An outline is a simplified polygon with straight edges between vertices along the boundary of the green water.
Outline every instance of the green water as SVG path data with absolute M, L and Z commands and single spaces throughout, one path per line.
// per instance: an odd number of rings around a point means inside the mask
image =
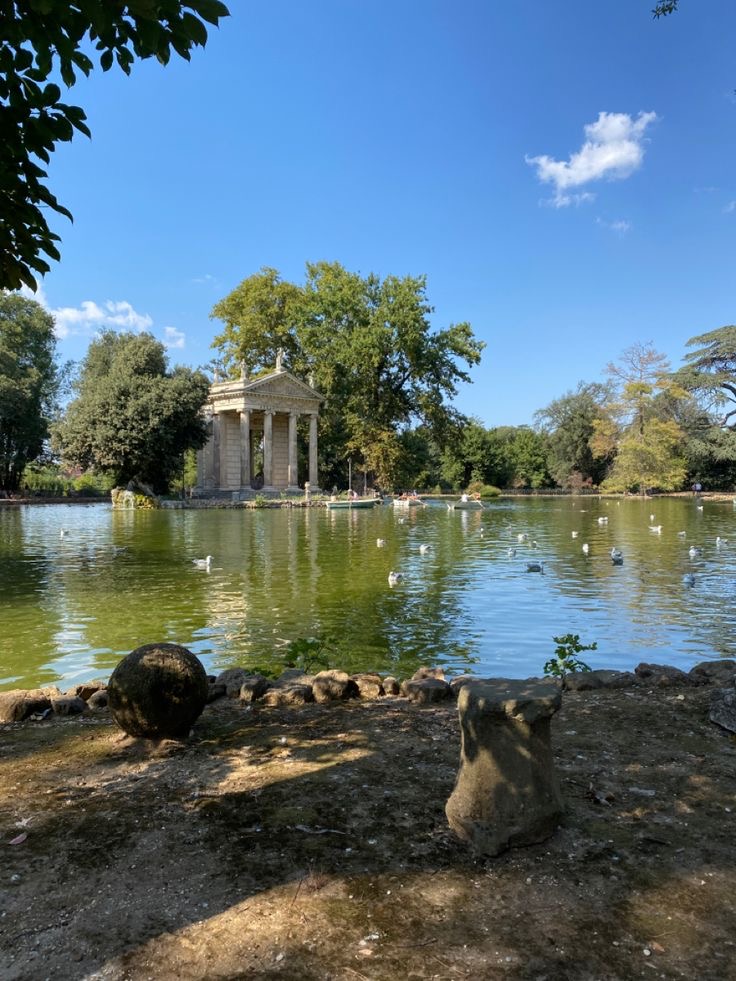
M 370 511 L 328 512 L 322 509 L 113 512 L 108 505 L 0 508 L 0 689 L 58 682 L 61 688 L 95 676 L 107 676 L 122 656 L 141 644 L 166 640 L 190 647 L 212 672 L 234 664 L 279 665 L 290 640 L 315 635 L 330 636 L 337 662 L 351 670 L 374 669 L 405 674 L 421 663 L 440 663 L 452 670 L 519 677 L 537 673 L 552 650 L 551 636 L 573 630 L 600 647 L 588 660 L 595 666 L 630 668 L 643 659 L 689 667 L 705 657 L 735 654 L 736 513 L 730 502 L 705 504 L 700 512 L 692 500 L 622 501 L 534 499 L 501 500 L 478 512 L 449 512 L 443 504 L 399 513 L 389 506 Z M 614 544 L 625 552 L 624 566 L 614 568 L 607 553 Z M 390 570 L 401 570 L 405 579 L 393 589 L 386 582 Z M 545 574 L 526 573 L 526 561 L 543 560 Z M 211 571 L 195 568 L 192 559 L 213 555 Z M 686 571 L 696 574 L 695 588 L 682 585 Z M 691 560 L 687 548 L 701 546 L 703 555 Z M 662 534 L 649 531 L 653 511 Z M 716 535 L 734 542 L 717 548 Z M 590 555 L 582 554 L 581 543 L 590 543 Z

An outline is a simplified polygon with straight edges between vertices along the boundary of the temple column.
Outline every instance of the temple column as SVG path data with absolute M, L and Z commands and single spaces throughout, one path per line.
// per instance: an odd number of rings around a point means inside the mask
M 290 412 L 288 423 L 288 472 L 287 481 L 288 485 L 287 489 L 291 491 L 298 491 L 298 465 L 297 442 L 297 430 L 298 412 Z
M 263 458 L 264 482 L 264 490 L 273 490 L 273 420 L 274 410 L 264 410 L 264 435 Z
M 211 469 L 213 490 L 217 491 L 220 489 L 221 467 L 221 461 L 220 457 L 222 440 L 221 439 L 221 427 L 219 414 L 214 413 L 212 420 L 212 458 Z
M 313 412 L 310 416 L 309 441 L 309 476 L 310 490 L 313 492 L 319 490 L 318 477 L 318 445 L 317 414 Z
M 240 479 L 241 489 L 251 487 L 251 453 L 250 430 L 250 410 L 246 409 L 240 411 Z

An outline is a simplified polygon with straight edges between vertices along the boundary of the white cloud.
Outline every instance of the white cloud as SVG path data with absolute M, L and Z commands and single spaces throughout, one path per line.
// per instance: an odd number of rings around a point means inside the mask
M 725 214 L 732 213 L 736 211 L 736 200 L 732 200 L 727 204 L 723 210 Z
M 141 332 L 153 326 L 153 319 L 147 314 L 139 314 L 128 301 L 105 301 L 101 306 L 90 300 L 85 300 L 77 307 L 64 307 L 49 310 L 55 319 L 58 332 L 65 331 L 59 335 L 64 336 L 70 333 L 83 332 L 87 329 L 111 327 Z
M 68 307 L 52 308 L 49 303 L 40 284 L 35 292 L 24 286 L 18 291 L 23 295 L 40 303 L 55 319 L 55 334 L 60 340 L 74 334 L 88 334 L 96 329 L 107 328 L 130 330 L 140 332 L 150 329 L 153 325 L 153 319 L 147 314 L 139 314 L 130 303 L 124 300 L 118 301 L 108 300 L 101 305 L 91 300 L 85 300 L 77 307 Z
M 636 119 L 624 113 L 600 112 L 597 121 L 584 126 L 586 139 L 580 150 L 570 156 L 569 160 L 557 160 L 547 155 L 525 158 L 527 163 L 536 167 L 538 179 L 543 183 L 551 183 L 556 193 L 550 202 L 557 208 L 592 200 L 594 195 L 588 191 L 572 193 L 570 189 L 577 188 L 601 179 L 618 180 L 628 177 L 641 166 L 644 154 L 644 136 L 647 126 L 658 118 L 655 112 L 640 112 Z
M 218 281 L 215 277 L 210 274 L 203 274 L 205 275 L 192 279 L 192 283 L 197 284 L 217 285 Z
M 612 231 L 622 237 L 631 230 L 632 224 L 626 220 L 620 219 L 612 221 L 607 221 L 598 217 L 595 222 L 602 227 Z
M 179 349 L 184 348 L 185 344 L 185 333 L 173 327 L 168 326 L 164 328 L 164 337 L 163 342 L 164 346 L 170 349 L 174 348 Z

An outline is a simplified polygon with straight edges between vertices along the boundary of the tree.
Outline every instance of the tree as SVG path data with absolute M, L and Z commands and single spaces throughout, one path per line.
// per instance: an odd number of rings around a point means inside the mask
M 284 348 L 290 368 L 304 376 L 311 375 L 316 388 L 328 398 L 321 420 L 321 469 L 328 483 L 344 483 L 346 460 L 351 455 L 357 468 L 370 470 L 383 487 L 392 486 L 402 459 L 401 434 L 413 425 L 422 424 L 441 446 L 462 417 L 447 403 L 457 392 L 458 383 L 471 380 L 458 361 L 471 366 L 479 362 L 483 344 L 475 339 L 468 323 L 453 324 L 443 330 L 432 330 L 425 277 L 365 276 L 347 271 L 340 263 L 321 262 L 307 265 L 305 286 L 284 283 L 274 269 L 266 269 L 247 279 L 213 309 L 213 316 L 226 318 L 226 328 L 213 342 L 231 369 L 242 360 L 249 369 L 272 368 L 278 346 Z
M 669 371 L 669 363 L 664 355 L 654 350 L 651 344 L 635 344 L 624 351 L 618 362 L 607 365 L 607 372 L 616 388 L 615 398 L 606 406 L 603 414 L 594 420 L 594 433 L 591 439 L 591 448 L 596 457 L 613 457 L 610 473 L 601 485 L 604 490 L 618 491 L 635 490 L 645 494 L 649 489 L 674 490 L 682 486 L 688 473 L 683 453 L 684 434 L 675 417 L 677 402 L 688 397 L 686 391 L 676 383 Z
M 68 89 L 75 84 L 78 71 L 88 76 L 95 65 L 86 52 L 93 44 L 104 72 L 115 62 L 128 75 L 135 60 L 154 57 L 166 65 L 173 51 L 188 61 L 192 47 L 206 44 L 206 23 L 216 26 L 230 12 L 220 0 L 97 0 L 76 0 L 72 4 L 54 0 L 1 0 L 0 9 L 0 288 L 17 289 L 23 284 L 36 288 L 35 273 L 46 273 L 50 268 L 42 253 L 58 261 L 58 236 L 50 230 L 43 210 L 48 209 L 73 218 L 43 182 L 47 175 L 42 165 L 47 165 L 58 143 L 72 140 L 75 130 L 90 135 L 83 109 L 63 102 L 61 89 L 54 79 L 58 76 Z
M 283 281 L 275 268 L 263 267 L 259 272 L 245 279 L 226 297 L 215 305 L 210 316 L 223 321 L 226 327 L 214 340 L 213 345 L 222 351 L 225 359 L 225 369 L 231 371 L 243 364 L 248 372 L 273 368 L 279 348 L 284 352 L 287 365 L 293 364 L 299 353 L 299 344 L 295 328 L 298 317 L 297 306 L 303 292 L 293 284 Z
M 515 430 L 510 447 L 510 454 L 514 469 L 513 483 L 514 487 L 524 487 L 536 489 L 547 486 L 551 483 L 547 463 L 547 439 L 546 434 L 537 432 L 529 426 L 518 426 Z
M 48 428 L 55 405 L 60 377 L 55 361 L 54 319 L 36 302 L 18 295 L 0 292 L 0 489 L 6 492 L 16 491 L 26 465 L 40 454 L 48 434 Z
M 717 414 L 718 426 L 736 429 L 736 326 L 728 325 L 691 338 L 687 343 L 688 347 L 699 346 L 685 356 L 686 365 L 675 374 L 675 381 L 698 396 L 707 412 Z
M 548 434 L 549 469 L 556 482 L 562 486 L 568 486 L 586 483 L 598 484 L 603 477 L 608 462 L 605 457 L 595 458 L 589 445 L 594 432 L 594 421 L 602 417 L 603 407 L 610 396 L 610 386 L 598 383 L 587 384 L 580 382 L 575 391 L 566 393 L 535 414 L 535 420 L 539 428 Z
M 461 428 L 457 438 L 449 441 L 442 456 L 442 479 L 455 489 L 465 489 L 473 482 L 487 483 L 493 467 L 494 456 L 490 432 L 482 424 L 480 420 L 472 418 Z
M 174 474 L 181 474 L 185 450 L 203 447 L 207 437 L 202 409 L 209 393 L 209 380 L 202 372 L 179 366 L 169 371 L 164 347 L 149 334 L 117 333 L 110 330 L 104 332 L 90 344 L 76 387 L 76 396 L 54 434 L 66 461 L 112 475 L 119 484 L 134 480 L 151 486 L 157 491 L 165 491 Z

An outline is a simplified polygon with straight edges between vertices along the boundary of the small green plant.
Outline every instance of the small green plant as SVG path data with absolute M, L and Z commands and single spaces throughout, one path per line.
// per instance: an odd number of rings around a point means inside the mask
M 268 499 L 263 495 L 257 494 L 254 499 L 251 506 L 254 508 L 264 508 L 268 506 Z
M 331 642 L 328 637 L 301 637 L 288 644 L 285 660 L 286 667 L 297 668 L 308 674 L 315 668 L 324 669 L 328 668 L 330 663 Z
M 581 671 L 591 671 L 590 666 L 576 656 L 583 651 L 597 650 L 597 642 L 587 645 L 581 644 L 579 634 L 568 634 L 552 638 L 557 645 L 554 656 L 547 661 L 544 666 L 544 675 L 563 679 L 566 674 Z

